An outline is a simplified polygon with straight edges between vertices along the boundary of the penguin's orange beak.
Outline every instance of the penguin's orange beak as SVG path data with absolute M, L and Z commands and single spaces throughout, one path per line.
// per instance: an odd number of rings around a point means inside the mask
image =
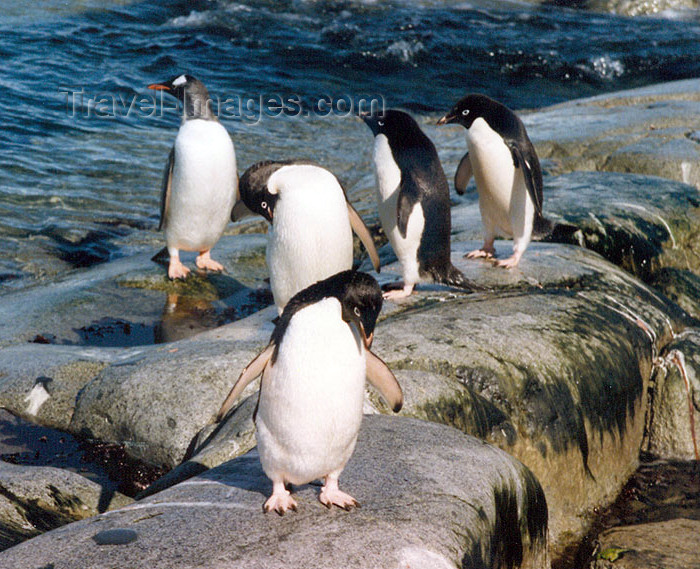
M 171 89 L 169 86 L 160 84 L 152 84 L 148 86 L 148 89 L 170 91 Z
M 359 326 L 359 327 L 364 346 L 368 350 L 370 350 L 373 340 L 374 331 L 368 337 L 366 334 L 364 327 L 364 325 L 360 321 Z
M 438 120 L 436 124 L 440 126 L 451 123 L 455 118 L 455 116 L 447 114 Z

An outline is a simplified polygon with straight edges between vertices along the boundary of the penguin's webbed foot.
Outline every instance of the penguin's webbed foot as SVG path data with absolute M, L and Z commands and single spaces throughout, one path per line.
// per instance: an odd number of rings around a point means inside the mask
M 191 271 L 177 259 L 173 259 L 172 256 L 169 263 L 168 272 L 168 276 L 171 280 L 180 279 L 185 279 Z
M 326 486 L 324 486 L 319 496 L 319 501 L 329 509 L 331 509 L 333 505 L 335 505 L 349 512 L 353 508 L 360 508 L 361 506 L 358 501 L 348 494 L 339 490 L 338 488 L 330 489 Z
M 482 247 L 481 249 L 474 250 L 464 255 L 464 258 L 471 259 L 477 259 L 481 258 L 488 259 L 493 259 L 495 255 L 495 249 L 493 248 Z
M 351 496 L 339 490 L 338 483 L 338 474 L 334 474 L 325 477 L 325 482 L 319 496 L 319 501 L 329 509 L 335 505 L 349 512 L 353 507 L 360 508 L 360 504 Z
M 515 253 L 511 256 L 506 259 L 495 261 L 495 266 L 504 268 L 509 269 L 515 268 L 518 264 L 523 253 Z
M 264 514 L 274 510 L 278 515 L 283 516 L 287 510 L 297 511 L 297 503 L 282 483 L 281 487 L 274 486 L 273 493 L 263 506 Z
M 411 284 L 407 285 L 403 283 L 399 283 L 399 287 L 390 289 L 383 292 L 383 298 L 386 300 L 395 300 L 408 297 L 412 294 L 415 285 Z
M 223 272 L 225 268 L 221 264 L 213 260 L 210 256 L 209 250 L 202 252 L 196 257 L 195 262 L 196 266 L 200 269 L 215 272 Z

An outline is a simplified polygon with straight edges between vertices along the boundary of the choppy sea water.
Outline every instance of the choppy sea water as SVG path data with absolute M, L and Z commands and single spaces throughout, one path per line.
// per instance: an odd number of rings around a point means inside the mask
M 161 172 L 179 124 L 178 111 L 153 99 L 146 85 L 186 71 L 202 79 L 223 106 L 222 120 L 235 141 L 240 171 L 261 158 L 313 157 L 340 175 L 353 198 L 371 183 L 370 134 L 351 114 L 362 99 L 429 115 L 443 111 L 467 91 L 482 91 L 517 109 L 536 108 L 578 97 L 700 75 L 700 17 L 696 11 L 667 12 L 653 17 L 631 18 L 558 6 L 493 0 L 457 1 L 248 1 L 47 1 L 35 4 L 0 2 L 0 88 L 0 148 L 0 295 L 90 265 L 140 251 L 155 251 L 163 244 L 156 231 Z M 289 110 L 276 116 L 270 100 L 292 101 Z

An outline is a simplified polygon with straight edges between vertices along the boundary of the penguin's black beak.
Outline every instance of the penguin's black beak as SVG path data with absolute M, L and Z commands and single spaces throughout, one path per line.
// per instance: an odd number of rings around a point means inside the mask
M 445 115 L 439 119 L 436 124 L 439 126 L 452 123 L 456 119 L 456 115 L 447 114 Z

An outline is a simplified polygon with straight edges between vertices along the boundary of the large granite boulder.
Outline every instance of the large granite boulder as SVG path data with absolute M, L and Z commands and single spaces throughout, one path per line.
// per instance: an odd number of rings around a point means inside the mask
M 672 460 L 700 460 L 700 329 L 696 328 L 683 331 L 667 345 L 662 357 L 657 360 L 652 378 L 652 387 L 649 411 L 649 424 L 646 435 L 645 449 L 655 457 Z
M 76 473 L 61 469 L 49 467 L 31 467 L 11 464 L 0 460 L 0 551 L 27 539 L 71 522 L 94 516 L 100 513 L 130 504 L 133 500 L 113 491 L 107 491 L 97 484 Z
M 643 174 L 663 177 L 700 187 L 700 79 L 692 79 L 666 83 L 563 103 L 522 116 L 540 157 L 545 162 L 548 172 L 555 174 L 584 170 Z
M 110 569 L 114 567 L 186 569 L 205 566 L 211 569 L 258 568 L 361 568 L 374 567 L 419 568 L 478 567 L 543 569 L 549 567 L 547 548 L 547 508 L 542 489 L 527 468 L 504 452 L 450 428 L 416 420 L 385 417 L 365 417 L 354 454 L 341 477 L 341 484 L 361 502 L 362 508 L 349 512 L 325 509 L 317 500 L 318 488 L 312 484 L 295 489 L 300 511 L 287 513 L 284 517 L 262 513 L 262 503 L 272 487 L 262 470 L 255 451 L 132 506 L 69 525 L 0 553 L 0 566 L 21 569 L 53 567 L 64 569 Z

